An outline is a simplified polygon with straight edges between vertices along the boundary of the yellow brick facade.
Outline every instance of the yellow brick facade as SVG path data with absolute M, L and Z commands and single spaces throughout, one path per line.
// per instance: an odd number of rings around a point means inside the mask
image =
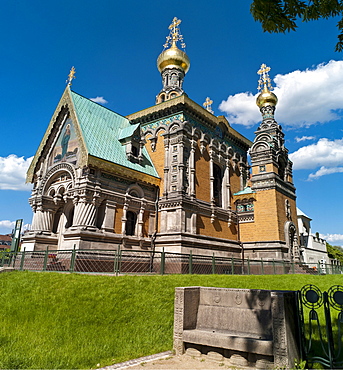
M 152 161 L 160 178 L 161 178 L 160 188 L 163 192 L 164 186 L 164 139 L 162 135 L 166 132 L 163 130 L 158 131 L 158 135 L 156 143 L 155 151 L 152 151 L 149 138 L 151 138 L 151 135 L 147 135 L 146 140 L 147 144 L 145 146 Z
M 121 234 L 122 230 L 122 226 L 123 208 L 121 206 L 117 206 L 116 211 L 114 227 L 114 232 L 118 234 Z
M 210 160 L 207 149 L 202 156 L 199 147 L 199 141 L 195 154 L 196 182 L 195 180 L 196 186 L 196 195 L 197 199 L 202 200 L 207 202 L 211 202 L 210 195 Z
M 197 215 L 197 234 L 207 236 L 233 240 L 237 241 L 237 231 L 235 225 L 228 226 L 228 223 L 222 220 L 216 219 L 212 224 L 211 219 L 212 218 L 201 215 Z
M 240 235 L 242 242 L 266 241 L 279 240 L 284 241 L 286 240 L 284 230 L 285 224 L 288 220 L 286 214 L 286 209 L 285 205 L 286 199 L 289 200 L 291 212 L 291 220 L 295 225 L 297 224 L 296 211 L 296 202 L 290 198 L 279 192 L 274 189 L 260 191 L 254 194 L 256 200 L 254 203 L 254 222 L 240 223 Z

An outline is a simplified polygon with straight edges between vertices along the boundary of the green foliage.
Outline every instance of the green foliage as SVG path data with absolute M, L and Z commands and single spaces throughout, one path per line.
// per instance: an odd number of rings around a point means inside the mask
M 341 247 L 331 245 L 327 242 L 326 244 L 328 255 L 331 259 L 332 258 L 339 260 L 343 265 L 343 251 L 341 248 Z
M 2 250 L 0 252 L 0 265 L 1 267 L 2 259 L 6 257 L 10 251 L 10 248 L 6 248 L 8 249 Z
M 306 369 L 306 359 L 305 361 L 295 360 L 295 365 L 294 369 L 300 369 L 298 370 Z
M 0 274 L 0 298 L 2 314 L 0 326 L 0 368 L 31 369 L 80 369 L 95 368 L 98 363 L 102 366 L 172 349 L 174 288 L 178 286 L 205 286 L 262 289 L 296 290 L 307 284 L 314 284 L 323 290 L 340 283 L 341 277 L 337 275 L 321 276 L 297 275 L 252 276 L 204 275 L 130 276 L 109 276 L 49 273 L 23 272 L 16 271 Z
M 299 0 L 254 0 L 251 5 L 251 12 L 255 20 L 260 22 L 264 31 L 272 33 L 284 33 L 290 31 L 295 31 L 297 27 L 297 21 L 301 20 L 305 22 L 321 19 L 326 19 L 338 16 L 342 16 L 343 12 L 343 0 L 309 0 L 305 1 Z M 336 45 L 336 51 L 343 51 L 343 18 L 341 18 L 337 24 L 338 30 L 339 30 L 338 41 Z

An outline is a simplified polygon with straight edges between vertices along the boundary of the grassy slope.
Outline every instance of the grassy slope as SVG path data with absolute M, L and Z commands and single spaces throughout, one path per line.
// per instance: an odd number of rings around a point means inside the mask
M 315 284 L 322 290 L 328 289 L 331 285 L 340 284 L 343 278 L 339 275 L 319 276 L 291 275 L 267 276 L 183 275 L 163 276 L 95 276 L 71 274 L 20 272 L 0 273 L 0 297 L 2 317 L 0 323 L 0 368 L 42 368 L 46 369 L 93 368 L 99 363 L 103 366 L 145 355 L 172 349 L 173 303 L 174 287 L 197 285 L 223 287 L 290 290 L 296 290 L 309 283 Z

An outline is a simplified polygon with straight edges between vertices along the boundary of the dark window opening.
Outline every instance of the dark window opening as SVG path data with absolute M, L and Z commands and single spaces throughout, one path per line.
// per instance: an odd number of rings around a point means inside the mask
M 137 147 L 137 146 L 132 145 L 132 155 L 136 157 L 138 157 L 139 153 L 139 151 Z
M 105 201 L 103 202 L 102 202 L 98 209 L 97 216 L 96 225 L 98 229 L 100 229 L 102 228 L 105 217 L 106 211 L 106 201 Z
M 135 235 L 135 230 L 137 218 L 137 216 L 134 212 L 130 211 L 127 212 L 126 229 L 126 235 Z
M 216 206 L 221 207 L 222 205 L 222 171 L 220 167 L 218 165 L 214 164 L 213 167 L 213 172 L 214 180 L 213 184 L 214 190 L 213 188 L 214 199 Z
M 74 211 L 74 207 L 72 207 L 66 214 L 67 221 L 65 227 L 68 228 L 72 226 L 73 225 Z
M 55 213 L 53 222 L 52 231 L 53 233 L 57 233 L 59 231 L 58 228 L 60 220 L 62 213 L 62 209 L 60 209 Z

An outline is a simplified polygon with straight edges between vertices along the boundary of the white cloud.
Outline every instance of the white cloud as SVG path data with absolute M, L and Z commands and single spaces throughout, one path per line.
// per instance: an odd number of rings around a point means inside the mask
M 331 141 L 326 138 L 321 138 L 315 143 L 302 147 L 295 152 L 290 154 L 289 156 L 293 163 L 294 169 L 314 169 L 321 166 L 328 167 L 339 167 L 343 162 L 343 139 L 338 139 Z
M 313 136 L 301 136 L 303 137 L 298 138 L 300 137 L 295 137 L 295 141 L 298 143 L 304 141 L 313 140 L 316 138 Z
M 334 167 L 328 168 L 324 166 L 321 167 L 321 168 L 314 173 L 311 173 L 308 178 L 308 180 L 311 180 L 316 179 L 322 176 L 337 173 L 343 173 L 343 167 Z
M 0 221 L 0 226 L 1 232 L 6 233 L 6 234 L 11 232 L 15 227 L 15 225 L 16 221 L 15 221 L 4 220 Z M 22 232 L 26 230 L 30 230 L 31 228 L 31 224 L 23 224 L 22 227 Z
M 334 245 L 338 243 L 338 244 L 343 245 L 343 235 L 341 234 L 320 234 L 320 237 L 323 239 L 327 240 L 329 243 Z
M 31 162 L 33 157 L 25 159 L 24 157 L 19 157 L 14 154 L 12 154 L 7 157 L 0 157 L 0 189 L 5 190 L 25 190 L 30 191 L 33 186 L 30 184 L 25 184 L 26 173 Z
M 10 231 L 14 228 L 15 224 L 15 221 L 3 220 L 4 221 L 0 221 L 0 228 L 10 229 L 8 230 Z
M 234 96 L 230 95 L 226 101 L 222 101 L 220 105 L 219 104 L 219 109 L 227 114 L 230 123 L 241 124 L 247 126 L 252 126 L 261 120 L 261 115 L 256 105 L 256 98 L 258 94 L 254 95 L 250 92 L 246 92 L 233 95 Z
M 99 96 L 98 96 L 94 98 L 90 98 L 91 101 L 101 104 L 105 104 L 109 102 L 103 98 L 105 97 Z
M 331 61 L 326 64 L 320 64 L 316 68 L 303 71 L 298 70 L 284 75 L 278 74 L 274 79 L 275 88 L 274 91 L 278 98 L 279 102 L 276 109 L 275 117 L 278 122 L 287 125 L 297 127 L 306 127 L 318 123 L 323 123 L 341 118 L 343 115 L 343 61 Z M 227 114 L 230 123 L 234 123 L 247 126 L 251 126 L 261 121 L 261 115 L 256 105 L 256 98 L 258 94 L 254 94 L 247 92 L 231 95 L 219 105 L 219 109 Z

